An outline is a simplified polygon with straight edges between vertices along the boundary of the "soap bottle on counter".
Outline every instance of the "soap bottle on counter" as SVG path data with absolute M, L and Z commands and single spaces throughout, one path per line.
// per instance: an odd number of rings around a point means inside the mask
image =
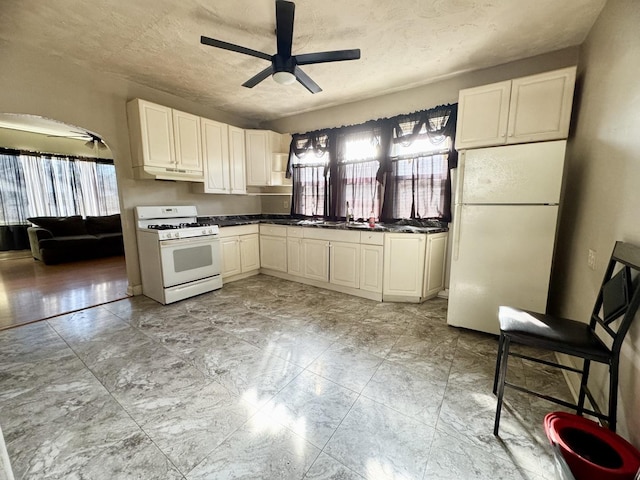
M 371 211 L 369 216 L 368 223 L 368 224 L 370 228 L 374 228 L 375 226 L 375 216 L 373 211 Z

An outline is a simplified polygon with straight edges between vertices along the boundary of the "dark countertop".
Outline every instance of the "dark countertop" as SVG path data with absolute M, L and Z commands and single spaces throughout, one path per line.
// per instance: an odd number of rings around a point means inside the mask
M 295 218 L 285 215 L 235 215 L 231 216 L 198 216 L 199 222 L 216 224 L 221 227 L 255 224 L 269 224 L 318 228 L 324 228 L 346 230 L 353 230 L 396 233 L 412 233 L 431 234 L 449 231 L 446 224 L 437 220 L 403 220 L 393 223 L 378 223 L 372 228 L 365 222 L 351 222 L 347 224 L 345 221 L 329 221 L 318 219 L 305 219 Z

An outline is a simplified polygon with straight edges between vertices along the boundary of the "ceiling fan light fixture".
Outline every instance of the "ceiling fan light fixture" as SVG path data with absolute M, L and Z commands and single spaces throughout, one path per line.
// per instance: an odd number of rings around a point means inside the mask
M 274 72 L 272 76 L 274 81 L 282 85 L 290 85 L 296 82 L 296 78 L 294 74 L 286 71 Z

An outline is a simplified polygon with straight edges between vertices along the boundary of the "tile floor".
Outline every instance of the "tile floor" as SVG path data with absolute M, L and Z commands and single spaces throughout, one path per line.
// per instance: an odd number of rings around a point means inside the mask
M 419 305 L 379 303 L 261 275 L 227 285 L 221 290 L 164 307 L 144 297 L 132 298 L 10 330 L 0 332 L 0 420 L 16 479 L 363 479 L 554 479 L 553 462 L 541 424 L 544 414 L 554 406 L 508 390 L 499 439 L 491 434 L 496 399 L 491 392 L 497 339 L 445 325 L 446 301 L 437 299 Z M 543 385 L 556 393 L 569 394 L 561 375 L 513 358 L 509 375 L 527 384 Z

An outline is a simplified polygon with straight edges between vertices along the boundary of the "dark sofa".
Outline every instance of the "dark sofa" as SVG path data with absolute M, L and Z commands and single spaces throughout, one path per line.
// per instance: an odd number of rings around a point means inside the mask
M 36 226 L 28 228 L 29 240 L 33 257 L 48 265 L 64 262 L 124 254 L 122 227 L 119 214 L 107 216 L 89 216 L 84 219 L 80 216 L 60 217 L 32 217 L 27 220 Z

